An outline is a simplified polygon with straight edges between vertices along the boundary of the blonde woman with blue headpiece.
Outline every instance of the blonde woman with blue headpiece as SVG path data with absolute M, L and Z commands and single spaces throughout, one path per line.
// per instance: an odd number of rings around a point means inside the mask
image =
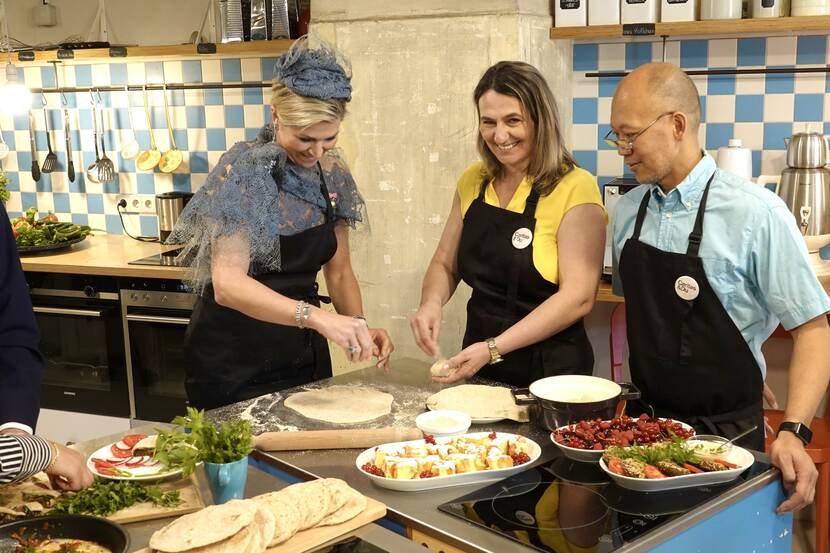
M 363 317 L 361 293 L 350 262 L 349 229 L 367 222 L 365 206 L 347 166 L 333 151 L 351 93 L 350 74 L 332 49 L 324 45 L 312 48 L 301 38 L 276 62 L 272 99 L 272 123 L 263 128 L 255 140 L 236 144 L 222 156 L 205 183 L 185 209 L 169 241 L 187 244 L 181 255 L 191 267 L 190 279 L 199 294 L 186 336 L 185 353 L 187 360 L 186 391 L 191 404 L 200 408 L 213 408 L 332 376 L 327 339 L 344 349 L 350 362 L 365 362 L 376 356 L 378 366 L 386 369 L 393 346 L 386 330 L 370 328 Z M 321 309 L 316 280 L 321 268 L 336 312 Z

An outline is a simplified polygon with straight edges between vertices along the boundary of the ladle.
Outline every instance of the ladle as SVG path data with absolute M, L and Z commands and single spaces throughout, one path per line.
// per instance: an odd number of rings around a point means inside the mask
M 144 103 L 144 107 L 148 130 L 150 138 L 151 148 L 140 153 L 136 161 L 136 166 L 139 170 L 146 171 L 150 170 L 157 166 L 161 157 L 161 153 L 158 149 L 155 142 L 148 103 L 146 86 L 143 87 Z
M 171 173 L 182 163 L 182 152 L 177 148 L 171 123 L 168 105 L 166 83 L 163 88 L 163 93 L 166 123 L 171 144 L 171 149 L 164 153 L 161 157 L 159 163 L 159 169 L 165 173 Z

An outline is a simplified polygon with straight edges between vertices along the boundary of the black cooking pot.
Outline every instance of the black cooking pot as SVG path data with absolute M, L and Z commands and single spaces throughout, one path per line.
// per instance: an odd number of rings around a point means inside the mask
M 631 383 L 616 383 L 610 380 L 591 376 L 575 375 L 560 375 L 541 379 L 534 382 L 528 388 L 512 391 L 517 405 L 532 405 L 531 416 L 539 425 L 550 430 L 582 420 L 591 419 L 610 419 L 616 416 L 618 406 L 620 401 L 640 399 L 640 391 Z
M 12 534 L 22 534 L 24 538 L 55 539 L 61 538 L 86 540 L 97 543 L 109 549 L 114 553 L 127 553 L 130 542 L 129 536 L 122 526 L 103 518 L 93 516 L 81 515 L 59 514 L 14 521 L 0 526 L 0 553 L 14 553 L 19 542 L 13 538 Z

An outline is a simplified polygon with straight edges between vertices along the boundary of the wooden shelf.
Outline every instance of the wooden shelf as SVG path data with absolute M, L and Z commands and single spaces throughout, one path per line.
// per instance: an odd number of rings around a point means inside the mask
M 90 49 L 34 51 L 34 60 L 20 60 L 20 53 L 17 53 L 15 62 L 26 63 L 43 63 L 58 60 L 66 62 L 124 62 L 147 61 L 177 59 L 204 59 L 228 57 L 258 57 L 275 56 L 286 52 L 293 42 L 292 40 L 273 40 L 269 41 L 257 41 L 223 44 L 216 44 L 216 53 L 197 53 L 197 46 L 192 44 L 161 46 L 147 46 L 125 47 L 126 53 L 125 57 L 111 55 L 109 48 Z M 69 59 L 65 58 L 60 54 L 71 52 L 73 57 Z
M 594 40 L 599 39 L 619 39 L 642 38 L 650 36 L 657 38 L 664 36 L 679 36 L 690 37 L 694 36 L 755 34 L 784 35 L 810 31 L 830 31 L 830 16 L 807 16 L 801 17 L 713 20 L 654 24 L 654 35 L 634 35 L 624 34 L 623 25 L 608 25 L 577 27 L 553 27 L 550 32 L 550 39 Z

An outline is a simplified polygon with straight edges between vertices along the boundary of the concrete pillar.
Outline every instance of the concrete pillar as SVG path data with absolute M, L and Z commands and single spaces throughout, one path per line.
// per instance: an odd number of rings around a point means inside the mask
M 352 233 L 352 260 L 359 279 L 369 325 L 386 327 L 395 341 L 398 355 L 426 358 L 412 340 L 408 322 L 419 305 L 421 280 L 437 244 L 452 202 L 457 179 L 465 168 L 479 159 L 475 149 L 477 122 L 471 92 L 484 70 L 499 60 L 522 60 L 537 66 L 547 78 L 559 102 L 566 134 L 570 132 L 572 93 L 571 42 L 548 39 L 552 21 L 548 0 L 425 0 L 418 2 L 398 0 L 312 0 L 311 32 L 330 42 L 352 61 L 354 94 L 339 143 L 367 202 L 371 231 Z M 441 343 L 445 356 L 459 352 L 465 321 L 465 304 L 470 292 L 463 283 L 445 309 Z M 349 369 L 338 347 L 333 348 L 336 373 Z

